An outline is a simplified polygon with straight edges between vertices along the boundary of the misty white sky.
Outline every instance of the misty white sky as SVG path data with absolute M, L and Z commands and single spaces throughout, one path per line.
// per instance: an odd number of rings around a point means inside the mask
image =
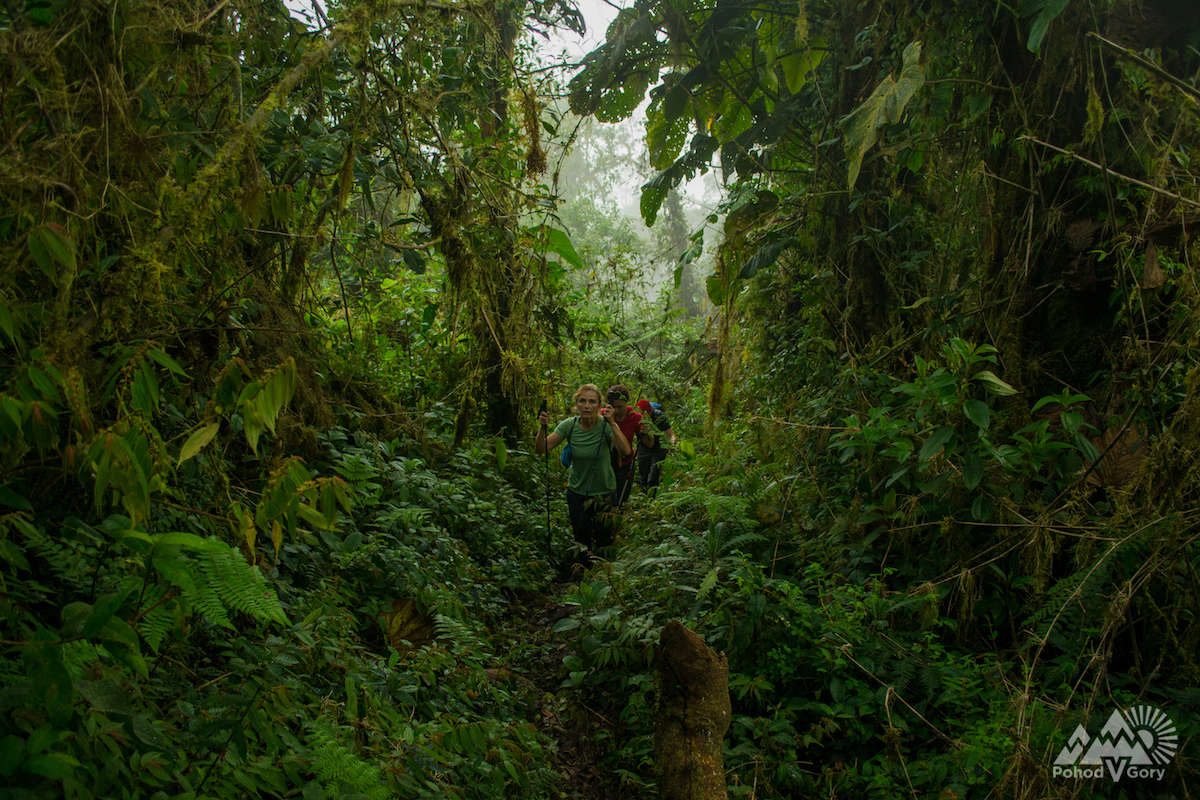
M 633 0 L 577 0 L 577 5 L 585 20 L 587 29 L 583 38 L 569 31 L 559 31 L 548 40 L 537 38 L 547 62 L 559 59 L 571 62 L 576 61 L 604 41 L 607 29 L 619 9 L 632 4 Z M 714 172 L 683 185 L 684 200 L 707 212 L 713 210 L 720 193 Z M 630 141 L 637 141 L 644 148 L 645 102 L 629 118 L 616 124 L 625 130 Z M 637 186 L 630 186 L 629 191 L 622 196 L 614 198 L 624 213 L 640 223 L 638 208 L 639 191 Z M 292 11 L 293 15 L 308 24 L 315 24 L 313 8 L 314 0 L 284 0 L 285 5 Z M 323 12 L 327 4 L 325 0 L 315 0 Z
M 632 5 L 633 0 L 577 0 L 577 5 L 586 22 L 587 30 L 584 38 L 568 31 L 560 32 L 545 43 L 543 49 L 548 59 L 566 53 L 570 60 L 577 60 L 604 41 L 607 28 L 620 9 Z M 714 210 L 720 194 L 715 174 L 711 172 L 706 175 L 697 177 L 683 186 L 682 191 L 685 201 L 703 209 L 707 213 Z M 645 121 L 645 110 L 648 103 L 644 101 L 630 118 L 615 124 L 625 130 L 630 140 L 636 140 L 644 149 Z M 640 223 L 638 204 L 640 193 L 637 186 L 631 186 L 626 194 L 616 199 L 625 214 L 636 219 Z M 595 125 L 609 124 L 592 121 Z
M 587 28 L 585 37 L 579 37 L 571 32 L 567 32 L 557 38 L 559 42 L 551 41 L 550 49 L 555 50 L 560 46 L 577 59 L 604 41 L 606 29 L 616 15 L 618 8 L 628 6 L 632 0 L 623 0 L 615 4 L 606 0 L 578 0 L 577 5 L 585 20 Z
M 575 0 L 585 20 L 586 32 L 583 37 L 566 30 L 558 31 L 548 39 L 536 36 L 531 38 L 540 54 L 544 66 L 575 63 L 605 40 L 607 28 L 620 9 L 632 4 L 634 0 Z M 621 138 L 631 147 L 634 158 L 646 165 L 642 175 L 632 175 L 613 189 L 612 203 L 647 243 L 654 239 L 644 225 L 639 211 L 640 185 L 654 174 L 645 155 L 645 111 L 647 104 L 645 100 L 630 118 L 614 124 L 621 129 Z M 716 169 L 683 184 L 681 192 L 685 213 L 694 225 L 703 223 L 704 217 L 716 210 L 722 192 Z M 317 25 L 313 9 L 314 0 L 283 0 L 293 15 L 308 25 Z M 678 253 L 663 253 L 653 257 L 653 262 L 661 262 L 668 276 Z M 646 274 L 646 291 L 653 291 L 653 285 L 667 279 L 662 275 Z M 610 126 L 592 119 L 585 121 L 584 126 Z M 327 0 L 315 0 L 323 14 Z M 561 78 L 564 86 L 571 76 L 569 72 Z
M 584 54 L 604 40 L 605 31 L 619 8 L 627 5 L 633 0 L 621 0 L 615 3 L 604 0 L 578 0 L 577 4 L 587 23 L 587 34 L 581 38 L 572 33 L 558 37 L 558 41 L 552 42 L 549 49 L 553 52 L 564 50 L 576 58 Z M 309 24 L 314 24 L 313 0 L 284 0 L 285 6 L 291 11 L 293 16 Z M 315 0 L 323 12 L 327 5 L 327 0 Z

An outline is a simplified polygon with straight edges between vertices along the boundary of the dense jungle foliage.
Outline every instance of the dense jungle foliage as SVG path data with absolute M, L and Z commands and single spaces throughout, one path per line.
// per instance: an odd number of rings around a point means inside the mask
M 279 0 L 7 0 L 0 7 L 0 791 L 6 797 L 654 798 L 655 644 L 666 621 L 679 618 L 728 658 L 734 719 L 724 741 L 728 795 L 743 798 L 1192 797 L 1200 726 L 1200 302 L 1194 230 L 1200 222 L 1200 6 L 1190 0 L 640 0 L 617 14 L 603 43 L 574 67 L 548 63 L 538 43 L 584 25 L 571 0 L 330 0 L 301 21 Z M 576 384 L 621 382 L 666 406 L 681 438 L 657 495 L 634 494 L 612 559 L 563 583 L 556 566 L 570 545 L 559 465 L 532 455 L 533 416 L 543 396 L 561 419 Z M 612 209 L 613 184 L 564 204 L 560 171 L 585 122 L 628 119 L 645 100 L 651 176 L 640 189 L 641 212 L 676 274 L 660 281 L 646 245 Z M 1177 737 L 1151 740 L 1163 777 L 1063 778 L 1051 768 L 1079 726 L 1094 737 L 1114 710 L 1144 705 L 1165 711 Z M 688 231 L 680 192 L 687 179 L 715 170 L 722 180 L 721 207 Z

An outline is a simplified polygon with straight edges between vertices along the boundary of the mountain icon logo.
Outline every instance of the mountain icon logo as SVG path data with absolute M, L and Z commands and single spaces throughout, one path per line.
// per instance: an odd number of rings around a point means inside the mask
M 1081 724 L 1077 726 L 1055 759 L 1052 774 L 1057 777 L 1094 778 L 1107 774 L 1114 782 L 1124 777 L 1161 779 L 1178 748 L 1178 736 L 1175 725 L 1162 710 L 1147 704 L 1140 704 L 1126 711 L 1114 710 L 1096 736 L 1092 738 Z

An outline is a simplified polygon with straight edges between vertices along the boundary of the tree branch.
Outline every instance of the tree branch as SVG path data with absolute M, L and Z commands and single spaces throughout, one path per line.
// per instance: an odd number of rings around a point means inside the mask
M 1046 142 L 1030 135 L 1022 135 L 1017 139 L 1035 143 L 1061 154 L 1065 155 L 1112 176 L 1155 193 L 1200 209 L 1200 202 L 1185 197 L 1116 171 L 1071 151 Z
M 1189 84 L 1180 78 L 1168 72 L 1139 54 L 1108 39 L 1093 30 L 1086 35 L 1096 40 L 1105 46 L 1115 51 L 1120 55 L 1134 62 L 1158 76 L 1189 96 L 1194 100 L 1200 100 L 1200 89 Z

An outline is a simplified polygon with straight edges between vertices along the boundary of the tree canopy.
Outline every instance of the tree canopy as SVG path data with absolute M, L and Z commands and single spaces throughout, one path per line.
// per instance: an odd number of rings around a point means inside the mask
M 551 32 L 583 29 L 571 2 L 348 0 L 318 4 L 304 25 L 281 0 L 19 0 L 0 7 L 0 641 L 0 781 L 12 797 L 652 797 L 665 790 L 654 767 L 655 647 L 673 619 L 725 656 L 732 703 L 723 754 L 730 797 L 1187 797 L 1195 770 L 1197 617 L 1200 292 L 1192 263 L 1199 206 L 1200 7 L 1187 0 L 865 0 L 640 0 L 618 12 L 602 43 L 576 66 L 547 64 L 536 47 Z M 544 398 L 558 421 L 580 383 L 619 383 L 666 406 L 680 436 L 659 494 L 638 493 L 602 566 L 561 580 L 557 567 L 570 546 L 559 466 L 531 454 L 534 411 Z M 576 123 L 623 121 L 645 103 L 650 176 L 640 188 L 641 220 L 659 234 L 652 244 L 613 212 L 613 180 L 563 170 L 564 158 L 613 158 L 614 147 Z M 1119 710 L 1162 774 L 1067 778 L 1059 768 Z M 705 220 L 690 219 L 678 193 L 688 179 L 715 172 L 721 203 Z

